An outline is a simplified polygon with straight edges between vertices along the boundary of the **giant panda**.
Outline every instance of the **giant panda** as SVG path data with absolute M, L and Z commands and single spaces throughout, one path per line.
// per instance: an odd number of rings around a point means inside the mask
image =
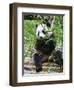
M 49 57 L 54 49 L 55 49 L 56 43 L 54 37 L 55 39 L 55 36 L 52 30 L 53 29 L 54 21 L 54 17 L 53 15 L 51 19 L 51 17 L 46 19 L 44 19 L 43 23 L 42 23 L 37 26 L 36 33 L 36 40 L 35 47 L 36 51 L 33 56 L 34 63 L 36 67 L 36 72 L 38 72 L 42 71 L 42 65 L 44 62 L 48 62 Z M 52 31 L 48 31 L 48 28 L 52 29 L 50 30 Z

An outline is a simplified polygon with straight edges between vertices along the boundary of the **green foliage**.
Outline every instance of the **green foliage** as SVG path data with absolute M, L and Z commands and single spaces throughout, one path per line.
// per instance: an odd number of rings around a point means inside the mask
M 34 44 L 35 46 L 36 36 L 36 26 L 40 24 L 42 21 L 43 20 L 24 20 L 24 53 L 25 57 L 31 57 L 33 52 Z M 55 38 L 57 47 L 59 47 L 63 46 L 63 16 L 55 16 L 55 26 L 53 31 L 55 35 Z
M 35 42 L 36 38 L 35 40 L 36 36 L 35 34 L 37 32 L 35 31 L 36 29 L 36 24 L 37 24 L 39 23 L 35 20 L 24 20 L 24 51 L 25 57 L 31 57 L 34 45 L 35 45 Z
M 55 35 L 56 43 L 58 47 L 63 47 L 63 16 L 56 16 L 55 18 L 55 22 L 54 33 Z

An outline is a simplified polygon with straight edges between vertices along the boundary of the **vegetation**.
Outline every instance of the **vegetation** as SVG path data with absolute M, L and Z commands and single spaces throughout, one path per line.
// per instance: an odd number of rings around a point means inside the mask
M 24 20 L 24 56 L 27 57 L 31 57 L 33 52 L 33 49 L 35 44 L 36 38 L 36 33 L 35 35 L 36 31 L 36 26 L 41 23 L 42 20 Z M 56 45 L 58 47 L 63 47 L 63 16 L 55 16 L 55 26 L 53 31 L 55 35 Z

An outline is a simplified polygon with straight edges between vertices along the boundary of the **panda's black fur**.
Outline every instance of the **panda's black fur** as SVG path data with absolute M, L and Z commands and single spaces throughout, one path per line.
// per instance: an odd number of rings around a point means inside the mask
M 50 56 L 52 52 L 55 48 L 56 44 L 54 40 L 53 39 L 49 40 L 51 39 L 37 39 L 36 42 L 35 48 L 37 51 L 38 52 L 34 54 L 34 60 L 36 68 L 36 72 L 38 72 L 42 71 L 42 64 L 43 62 L 47 62 L 48 60 L 49 55 Z M 47 57 L 45 59 L 45 54 Z
M 38 72 L 42 71 L 42 64 L 41 59 L 42 61 L 42 55 L 40 55 L 37 53 L 34 54 L 34 59 L 35 63 L 34 63 L 36 67 L 36 72 Z
M 54 40 L 44 39 L 37 39 L 35 47 L 37 51 L 41 52 L 41 53 L 46 55 L 50 55 L 51 53 L 55 48 L 55 41 Z
M 53 61 L 61 67 L 63 66 L 63 49 L 61 48 L 57 49 L 56 49 L 53 51 L 51 56 L 53 57 Z

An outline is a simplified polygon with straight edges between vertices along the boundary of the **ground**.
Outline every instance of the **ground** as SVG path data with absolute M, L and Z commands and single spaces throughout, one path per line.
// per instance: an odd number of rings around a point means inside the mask
M 43 63 L 42 66 L 43 70 L 40 72 L 38 72 L 42 74 L 55 73 L 62 73 L 63 72 L 63 68 L 61 68 L 56 64 L 52 62 L 47 63 L 49 62 L 45 63 Z M 35 67 L 35 65 L 30 61 L 32 60 L 25 60 L 24 65 L 24 74 L 36 74 Z

